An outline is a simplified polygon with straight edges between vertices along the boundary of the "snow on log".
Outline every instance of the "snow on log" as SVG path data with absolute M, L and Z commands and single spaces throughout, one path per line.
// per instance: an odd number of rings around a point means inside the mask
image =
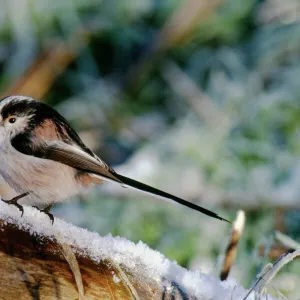
M 151 249 L 141 242 L 135 244 L 123 238 L 110 236 L 102 237 L 97 234 L 74 226 L 56 218 L 53 226 L 47 216 L 41 213 L 34 208 L 26 207 L 22 219 L 20 213 L 16 208 L 0 202 L 0 300 L 8 300 L 22 298 L 22 300 L 33 299 L 131 299 L 221 299 L 243 299 L 248 292 L 233 280 L 221 281 L 211 275 L 189 271 L 168 260 L 160 253 Z M 253 293 L 248 299 L 254 299 Z

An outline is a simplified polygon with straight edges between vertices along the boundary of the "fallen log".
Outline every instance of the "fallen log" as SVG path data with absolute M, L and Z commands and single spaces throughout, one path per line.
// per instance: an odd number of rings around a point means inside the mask
M 0 202 L 0 300 L 20 299 L 27 300 L 74 299 L 190 299 L 240 299 L 248 292 L 232 280 L 222 282 L 210 275 L 189 271 L 168 260 L 160 253 L 151 249 L 141 242 L 135 244 L 123 238 L 110 236 L 102 237 L 97 234 L 74 226 L 56 218 L 53 226 L 48 217 L 32 207 L 25 207 L 23 218 L 16 208 Z

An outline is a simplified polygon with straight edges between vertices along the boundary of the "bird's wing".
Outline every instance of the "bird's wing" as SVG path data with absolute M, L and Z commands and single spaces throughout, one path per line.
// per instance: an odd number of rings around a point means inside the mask
M 41 148 L 42 152 L 41 158 L 49 159 L 55 161 L 65 164 L 74 168 L 78 170 L 87 172 L 95 174 L 109 181 L 115 181 L 119 183 L 122 183 L 118 178 L 114 176 L 114 171 L 105 164 L 102 160 L 94 158 L 79 148 L 78 147 L 61 142 L 56 142 L 54 143 L 48 143 Z

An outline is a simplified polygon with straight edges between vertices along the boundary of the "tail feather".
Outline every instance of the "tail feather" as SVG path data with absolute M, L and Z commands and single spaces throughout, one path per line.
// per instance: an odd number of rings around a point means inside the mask
M 132 179 L 121 175 L 114 172 L 114 176 L 120 180 L 124 185 L 138 190 L 145 193 L 148 193 L 155 196 L 160 198 L 172 200 L 182 205 L 190 208 L 197 211 L 214 218 L 231 223 L 231 222 L 221 217 L 217 214 L 209 210 L 180 198 L 168 193 L 164 192 L 160 190 L 145 184 Z

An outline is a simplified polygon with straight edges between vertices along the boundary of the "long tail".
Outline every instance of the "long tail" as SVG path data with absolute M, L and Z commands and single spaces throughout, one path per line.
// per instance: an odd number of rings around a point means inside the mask
M 171 194 L 167 193 L 155 188 L 127 177 L 121 175 L 114 172 L 114 176 L 118 178 L 123 184 L 125 186 L 136 189 L 142 192 L 150 194 L 159 198 L 168 199 L 168 200 L 172 200 L 182 205 L 190 208 L 197 211 L 214 218 L 231 223 L 231 222 L 221 217 L 215 213 L 211 211 L 199 206 L 195 204 L 182 199 Z

